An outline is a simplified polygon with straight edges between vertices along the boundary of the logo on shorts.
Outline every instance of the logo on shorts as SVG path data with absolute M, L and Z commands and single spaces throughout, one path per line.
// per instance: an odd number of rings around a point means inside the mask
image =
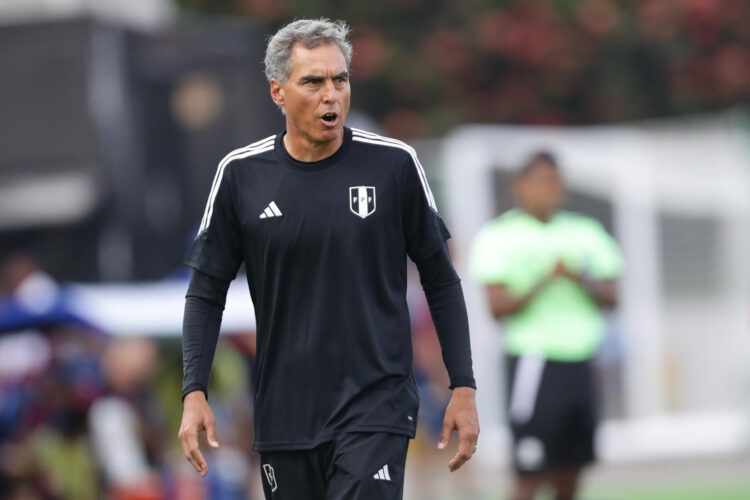
M 391 478 L 390 478 L 388 465 L 386 464 L 376 473 L 374 474 L 373 478 L 377 480 L 380 480 L 391 481 Z
M 351 212 L 363 219 L 374 213 L 376 206 L 376 202 L 375 187 L 367 186 L 354 186 L 349 188 L 349 200 Z
M 269 464 L 263 464 L 263 470 L 272 492 L 276 491 L 278 486 L 276 481 L 275 474 L 273 467 Z

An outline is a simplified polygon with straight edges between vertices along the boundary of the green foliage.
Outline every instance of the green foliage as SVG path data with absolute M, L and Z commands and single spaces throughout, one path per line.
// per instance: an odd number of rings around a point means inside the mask
M 463 121 L 556 124 L 602 123 L 699 112 L 748 102 L 750 91 L 750 3 L 743 0 L 503 0 L 384 0 L 380 2 L 329 0 L 180 0 L 180 5 L 192 12 L 238 15 L 265 21 L 270 31 L 295 18 L 324 16 L 345 19 L 352 25 L 355 50 L 353 80 L 356 105 L 379 120 L 389 133 L 402 136 L 437 133 Z

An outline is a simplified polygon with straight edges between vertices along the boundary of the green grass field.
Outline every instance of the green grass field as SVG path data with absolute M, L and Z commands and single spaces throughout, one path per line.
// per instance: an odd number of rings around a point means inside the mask
M 586 490 L 579 496 L 578 500 L 750 500 L 750 481 L 740 484 L 705 484 L 689 486 L 677 484 L 670 486 L 666 486 L 642 488 L 634 487 L 596 489 L 592 488 Z M 463 496 L 455 493 L 446 495 L 438 500 L 506 500 L 506 491 L 500 491 L 481 495 Z M 554 500 L 554 495 L 543 493 L 538 495 L 537 500 Z
M 598 464 L 586 474 L 578 500 L 750 500 L 750 457 L 744 456 L 644 462 L 626 464 Z M 438 467 L 433 466 L 433 475 L 427 478 L 412 477 L 405 498 L 409 500 L 506 500 L 511 480 L 511 474 L 507 469 L 497 470 L 475 468 L 472 474 L 443 477 Z M 538 495 L 536 500 L 554 500 L 553 495 L 543 492 Z M 415 466 L 410 472 L 416 473 Z
M 671 487 L 667 486 L 654 488 L 641 488 L 610 490 L 593 490 L 587 491 L 581 496 L 581 500 L 750 500 L 750 482 L 743 484 L 707 484 L 688 486 L 677 484 Z
M 596 469 L 592 472 L 581 500 L 750 500 L 750 464 L 747 457 L 722 458 L 724 459 L 643 464 L 623 467 L 607 466 Z

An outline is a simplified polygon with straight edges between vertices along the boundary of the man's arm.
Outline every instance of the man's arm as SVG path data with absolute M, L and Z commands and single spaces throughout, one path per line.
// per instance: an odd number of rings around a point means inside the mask
M 546 279 L 526 294 L 517 297 L 510 294 L 505 284 L 490 284 L 485 287 L 486 292 L 489 303 L 492 316 L 496 319 L 501 319 L 517 312 L 524 308 L 538 293 L 547 283 Z
M 461 467 L 475 453 L 479 430 L 479 425 L 475 399 L 476 385 L 473 375 L 467 313 L 459 276 L 456 273 L 445 244 L 440 252 L 422 261 L 417 263 L 421 281 L 441 346 L 444 361 L 450 378 L 453 394 L 446 410 L 438 449 L 445 449 L 453 431 L 458 431 L 459 445 L 458 452 L 449 463 L 449 470 L 454 471 Z
M 598 280 L 593 280 L 588 278 L 583 274 L 568 269 L 562 262 L 557 262 L 553 275 L 567 278 L 581 285 L 591 296 L 600 307 L 607 309 L 613 308 L 617 306 L 617 288 L 616 281 L 612 279 Z
M 542 279 L 526 294 L 519 296 L 514 296 L 509 293 L 505 284 L 492 284 L 485 286 L 492 316 L 496 319 L 501 319 L 522 310 L 530 301 L 554 279 L 559 278 L 569 279 L 581 285 L 592 297 L 601 308 L 614 308 L 617 304 L 617 289 L 615 280 L 594 280 L 588 279 L 582 274 L 570 270 L 559 260 L 551 275 Z
M 552 276 L 541 279 L 531 290 L 520 296 L 514 296 L 510 294 L 505 284 L 499 283 L 488 284 L 485 288 L 492 316 L 498 320 L 515 313 L 522 309 L 548 285 Z
M 215 448 L 219 446 L 216 434 L 214 417 L 211 409 L 207 402 L 207 390 L 210 373 L 218 337 L 229 281 L 219 279 L 195 270 L 192 276 L 186 297 L 183 325 L 183 414 L 182 423 L 178 434 L 185 456 L 203 477 L 208 473 L 207 463 L 200 450 L 198 439 L 199 432 L 205 431 L 210 446 Z
M 599 306 L 605 309 L 615 308 L 618 304 L 617 291 L 617 284 L 615 280 L 595 280 L 593 281 L 584 281 L 583 285 L 591 295 Z

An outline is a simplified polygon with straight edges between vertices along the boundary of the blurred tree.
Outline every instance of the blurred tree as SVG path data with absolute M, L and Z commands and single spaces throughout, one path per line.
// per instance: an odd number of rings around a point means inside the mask
M 247 16 L 267 22 L 269 33 L 294 18 L 321 16 L 345 19 L 353 28 L 352 39 L 356 53 L 351 72 L 356 89 L 353 103 L 379 120 L 387 132 L 401 137 L 440 133 L 462 121 L 534 124 L 593 124 L 700 112 L 749 102 L 750 96 L 750 3 L 745 0 L 451 0 L 384 0 L 380 2 L 348 2 L 341 0 L 178 0 L 187 11 Z

